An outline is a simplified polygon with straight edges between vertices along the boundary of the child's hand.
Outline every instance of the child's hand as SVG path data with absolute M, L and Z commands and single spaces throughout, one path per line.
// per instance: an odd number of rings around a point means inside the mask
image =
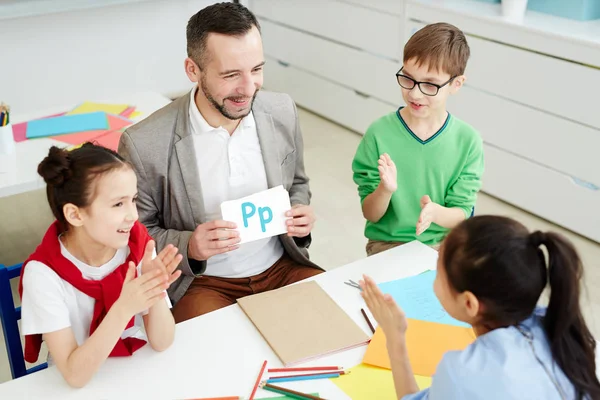
M 380 181 L 384 188 L 389 192 L 394 193 L 397 189 L 397 172 L 395 164 L 387 153 L 382 154 L 378 161 L 378 168 L 380 177 Z
M 361 294 L 367 305 L 377 322 L 384 332 L 389 344 L 397 335 L 402 335 L 406 332 L 408 323 L 405 314 L 389 294 L 384 295 L 371 278 L 364 275 L 362 280 L 359 283 L 362 289 Z
M 135 278 L 136 267 L 134 263 L 130 260 L 128 269 L 119 298 L 115 303 L 115 306 L 120 307 L 126 315 L 129 318 L 150 308 L 159 301 L 165 297 L 164 291 L 168 288 L 168 276 L 163 272 L 158 269 L 152 271 Z
M 416 225 L 416 235 L 419 236 L 428 229 L 433 221 L 435 209 L 437 204 L 431 201 L 430 197 L 428 195 L 424 195 L 421 199 L 420 204 L 422 210 L 420 214 L 419 219 Z
M 170 244 L 165 247 L 153 260 L 152 257 L 155 246 L 155 242 L 151 240 L 147 243 L 142 263 L 142 274 L 145 274 L 155 270 L 159 270 L 168 276 L 169 278 L 168 284 L 169 286 L 178 279 L 182 272 L 176 269 L 183 257 L 181 254 L 177 254 L 178 250 L 177 248 Z

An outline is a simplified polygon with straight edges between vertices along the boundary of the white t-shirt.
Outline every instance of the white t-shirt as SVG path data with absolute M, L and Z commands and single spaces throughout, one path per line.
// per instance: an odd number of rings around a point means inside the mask
M 197 108 L 195 100 L 196 87 L 191 93 L 189 114 L 191 131 L 193 138 L 205 212 L 207 221 L 221 219 L 221 202 L 238 199 L 268 189 L 268 183 L 256 125 L 252 112 L 243 118 L 231 136 L 226 129 L 209 125 Z M 237 278 L 253 276 L 262 273 L 280 259 L 284 251 L 282 244 L 277 236 L 241 244 L 237 250 L 213 256 L 207 260 L 205 275 L 229 278 Z
M 48 266 L 38 261 L 30 261 L 26 266 L 23 277 L 23 293 L 21 305 L 22 318 L 21 329 L 23 335 L 44 334 L 71 327 L 78 346 L 81 346 L 90 334 L 90 327 L 94 312 L 95 299 L 80 291 L 64 280 Z M 84 278 L 91 280 L 101 280 L 112 272 L 126 261 L 130 251 L 128 246 L 119 249 L 111 260 L 99 267 L 94 267 L 86 264 L 75 258 L 59 240 L 62 255 L 71 262 L 81 271 Z M 142 314 L 136 314 L 133 326 L 122 333 L 121 338 L 133 337 L 147 340 L 143 323 Z M 137 267 L 137 272 L 141 275 L 141 262 Z M 167 295 L 166 302 L 171 307 L 170 301 Z M 53 363 L 49 354 L 48 362 Z

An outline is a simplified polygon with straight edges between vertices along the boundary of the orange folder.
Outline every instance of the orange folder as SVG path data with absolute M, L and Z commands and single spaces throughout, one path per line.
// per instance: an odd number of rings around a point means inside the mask
M 414 374 L 431 377 L 434 373 L 437 366 L 446 352 L 454 350 L 463 350 L 476 339 L 473 329 L 412 319 L 408 319 L 408 327 L 406 335 L 407 347 L 410 361 Z M 389 369 L 391 366 L 387 351 L 385 334 L 378 326 L 363 359 L 363 363 Z

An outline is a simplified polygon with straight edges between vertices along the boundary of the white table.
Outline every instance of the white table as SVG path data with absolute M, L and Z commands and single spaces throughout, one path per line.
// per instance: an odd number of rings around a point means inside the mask
M 268 359 L 268 367 L 282 367 L 280 361 L 237 304 L 177 325 L 175 343 L 163 353 L 155 353 L 147 345 L 130 358 L 109 358 L 86 388 L 80 389 L 70 389 L 55 367 L 15 380 L 0 385 L 0 399 L 30 399 L 37 398 L 66 400 L 71 399 L 185 399 L 216 396 L 249 396 L 263 361 Z M 360 312 L 365 306 L 358 290 L 342 283 L 349 279 L 358 280 L 366 272 L 378 282 L 383 282 L 414 275 L 429 269 L 436 269 L 437 252 L 419 242 L 412 242 L 369 258 L 363 259 L 312 278 L 337 302 L 364 331 L 370 335 L 369 329 Z M 317 392 L 327 400 L 350 399 L 329 380 L 315 380 L 306 382 L 292 382 L 282 386 L 310 393 Z M 354 349 L 319 359 L 302 365 L 336 365 L 349 368 L 361 362 L 366 346 Z M 276 394 L 259 389 L 257 398 L 272 397 Z
M 0 174 L 0 198 L 44 188 L 45 184 L 43 180 L 37 173 L 37 166 L 47 154 L 50 147 L 54 145 L 64 147 L 68 144 L 49 138 L 29 140 L 15 144 L 15 153 L 9 157 L 2 155 L 3 168 Z M 171 100 L 157 93 L 147 92 L 120 96 L 108 99 L 82 99 L 82 101 L 88 100 L 101 103 L 120 104 L 128 104 L 136 107 L 136 111 L 140 111 L 141 115 L 133 119 L 135 123 L 169 103 Z M 13 124 L 62 112 L 68 111 L 78 104 L 71 104 L 37 112 L 33 115 L 11 115 L 11 120 Z

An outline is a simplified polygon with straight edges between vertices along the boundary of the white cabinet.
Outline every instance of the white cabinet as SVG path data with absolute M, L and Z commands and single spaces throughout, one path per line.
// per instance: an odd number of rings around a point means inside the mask
M 351 89 L 291 65 L 286 65 L 267 56 L 268 66 L 268 73 L 264 74 L 270 88 L 274 88 L 279 91 L 283 91 L 291 95 L 296 103 L 312 110 L 316 113 L 358 132 L 365 132 L 368 127 L 378 116 L 382 116 L 394 110 L 393 106 L 371 97 L 362 95 Z
M 394 74 L 399 70 L 402 51 L 404 26 L 402 17 L 403 1 L 375 0 L 369 2 L 351 1 L 321 0 L 250 0 L 248 5 L 260 20 L 267 63 L 265 67 L 265 88 L 289 93 L 298 104 L 357 132 L 364 133 L 371 122 L 397 108 L 403 99 Z
M 500 5 L 466 0 L 406 0 L 406 41 L 413 32 L 431 22 L 444 21 L 454 24 L 465 32 L 471 49 L 471 57 L 466 71 L 467 81 L 465 87 L 449 101 L 449 111 L 473 125 L 484 138 L 486 171 L 483 178 L 483 190 L 488 193 L 599 242 L 600 240 L 600 110 L 596 97 L 600 90 L 600 21 L 577 22 L 529 11 L 523 23 L 515 24 L 500 17 Z
M 600 242 L 600 132 L 600 108 L 596 99 L 600 89 L 600 21 L 579 22 L 528 11 L 525 21 L 517 24 L 500 17 L 500 5 L 470 0 L 301 0 L 250 0 L 248 4 L 261 21 L 266 58 L 265 88 L 287 92 L 302 106 L 360 133 L 364 133 L 371 122 L 401 105 L 403 100 L 394 75 L 401 66 L 403 45 L 413 32 L 429 23 L 444 21 L 455 25 L 465 32 L 471 49 L 466 86 L 449 101 L 449 111 L 474 126 L 484 138 L 486 171 L 483 180 L 483 191 Z

